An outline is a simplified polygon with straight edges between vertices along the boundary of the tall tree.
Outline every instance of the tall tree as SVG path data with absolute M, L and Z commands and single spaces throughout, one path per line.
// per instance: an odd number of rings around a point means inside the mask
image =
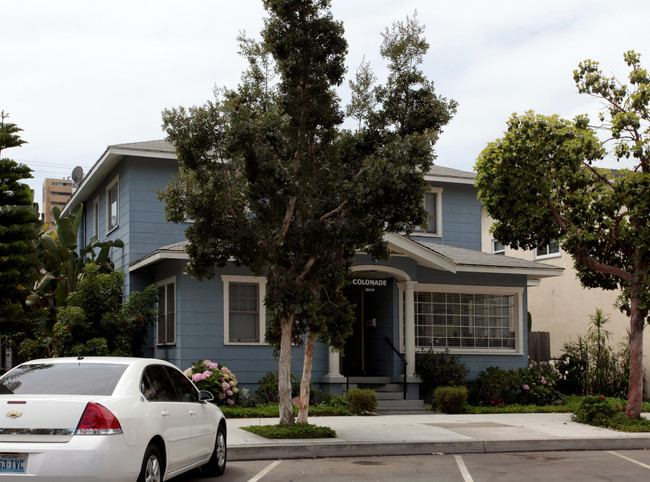
M 643 392 L 643 329 L 650 307 L 650 155 L 650 76 L 641 66 L 639 55 L 631 51 L 623 55 L 629 68 L 629 85 L 624 85 L 614 78 L 604 76 L 597 63 L 589 60 L 581 63 L 573 75 L 579 92 L 595 96 L 604 106 L 598 126 L 590 127 L 584 115 L 572 121 L 529 113 L 510 118 L 505 136 L 489 144 L 479 157 L 476 165 L 479 196 L 490 216 L 494 219 L 493 234 L 496 239 L 515 248 L 534 249 L 541 240 L 558 239 L 563 249 L 573 257 L 577 275 L 584 287 L 621 290 L 620 306 L 630 317 L 630 367 L 628 401 L 625 414 L 631 417 L 640 417 Z M 613 143 L 610 155 L 633 162 L 633 168 L 616 170 L 599 169 L 593 164 L 607 156 L 607 143 Z M 604 144 L 597 138 L 595 129 L 603 129 L 611 136 Z
M 34 208 L 31 189 L 19 180 L 32 178 L 31 169 L 8 158 L 0 157 L 0 330 L 5 348 L 15 342 L 30 331 L 32 327 L 30 315 L 24 304 L 34 278 L 34 268 L 36 261 L 34 254 L 33 240 L 37 238 L 39 218 Z M 14 124 L 7 121 L 8 115 L 3 110 L 0 116 L 0 156 L 5 149 L 18 147 L 26 142 L 20 138 L 21 129 Z
M 195 221 L 187 230 L 189 260 L 188 270 L 198 278 L 214 276 L 214 268 L 232 261 L 268 278 L 266 302 L 268 313 L 266 340 L 279 349 L 279 399 L 281 424 L 293 423 L 290 376 L 292 343 L 306 344 L 298 421 L 306 423 L 314 342 L 318 339 L 340 350 L 351 331 L 352 310 L 342 293 L 356 250 L 363 249 L 377 257 L 389 255 L 382 235 L 386 232 L 409 232 L 425 220 L 422 202 L 426 186 L 422 174 L 432 166 L 434 141 L 455 110 L 456 104 L 438 96 L 418 67 L 428 46 L 415 19 L 395 24 L 384 33 L 383 55 L 389 59 L 390 75 L 386 86 L 373 88 L 370 74 L 356 92 L 366 100 L 352 113 L 361 123 L 354 133 L 341 128 L 344 117 L 335 89 L 343 82 L 346 47 L 342 24 L 332 18 L 329 0 L 264 0 L 268 14 L 260 43 L 241 38 L 241 52 L 251 63 L 237 89 L 220 89 L 215 101 L 198 108 L 165 110 L 162 117 L 169 140 L 175 145 L 180 163 L 179 175 L 163 194 L 169 220 L 180 222 L 189 217 Z

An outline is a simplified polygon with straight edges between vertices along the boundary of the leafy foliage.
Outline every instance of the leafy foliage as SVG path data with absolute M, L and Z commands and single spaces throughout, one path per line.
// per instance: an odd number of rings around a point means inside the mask
M 556 383 L 559 378 L 557 371 L 550 365 L 546 363 L 532 363 L 529 367 L 525 368 L 505 370 L 492 366 L 479 373 L 475 380 L 469 381 L 469 403 L 477 405 L 483 405 L 500 406 L 514 404 L 526 404 L 539 405 L 560 404 L 563 400 L 562 396 L 556 389 Z
M 38 236 L 39 217 L 33 203 L 30 187 L 19 180 L 31 178 L 31 169 L 8 158 L 0 158 L 0 330 L 3 346 L 17 349 L 21 341 L 33 333 L 34 327 L 32 314 L 25 305 L 25 301 L 35 277 L 34 269 L 37 263 L 34 254 L 33 242 Z M 6 149 L 18 147 L 26 142 L 20 138 L 21 128 L 5 120 L 9 115 L 2 111 L 0 119 L 0 153 Z
M 216 399 L 217 405 L 235 405 L 239 392 L 238 383 L 236 377 L 226 366 L 207 360 L 201 360 L 192 364 L 192 366 L 184 371 L 184 374 L 193 381 L 197 388 L 211 392 Z
M 441 411 L 450 414 L 457 414 L 463 412 L 468 399 L 468 392 L 466 387 L 460 386 L 440 386 L 435 389 L 434 396 Z
M 629 86 L 603 75 L 597 63 L 590 60 L 581 63 L 573 75 L 579 92 L 594 96 L 603 103 L 599 128 L 607 131 L 613 144 L 610 155 L 634 163 L 634 168 L 611 171 L 597 168 L 593 165 L 608 154 L 585 115 L 571 121 L 532 113 L 512 116 L 503 137 L 489 144 L 480 155 L 476 165 L 479 196 L 490 216 L 494 219 L 493 234 L 496 239 L 515 248 L 534 249 L 540 239 L 557 239 L 563 249 L 573 257 L 578 278 L 585 287 L 597 287 L 609 290 L 620 289 L 620 307 L 630 315 L 630 335 L 631 355 L 627 415 L 639 417 L 643 393 L 642 346 L 643 328 L 650 306 L 650 202 L 650 77 L 640 63 L 640 56 L 632 51 L 623 54 L 629 69 Z
M 377 407 L 377 401 L 376 392 L 371 389 L 367 389 L 354 388 L 347 391 L 345 395 L 348 401 L 348 405 L 351 412 L 360 415 L 374 413 Z
M 307 424 L 285 425 L 257 425 L 242 427 L 242 429 L 263 437 L 270 439 L 305 439 L 328 438 L 336 438 L 336 432 L 332 429 L 328 427 L 321 427 L 314 425 Z
M 269 372 L 258 381 L 258 387 L 256 391 L 256 400 L 260 403 L 278 402 L 278 390 L 279 376 L 277 372 Z M 296 379 L 295 375 L 291 374 L 292 396 L 298 396 L 300 389 L 300 382 Z
M 65 307 L 58 312 L 51 339 L 46 340 L 43 334 L 31 342 L 21 345 L 20 352 L 23 357 L 30 358 L 49 356 L 108 356 L 141 356 L 148 328 L 156 322 L 156 312 L 153 307 L 156 300 L 157 290 L 155 285 L 150 286 L 141 292 L 132 292 L 126 301 L 123 301 L 123 276 L 122 272 L 101 273 L 97 265 L 89 263 L 84 266 L 77 290 L 68 296 Z
M 237 89 L 217 89 L 215 100 L 200 107 L 170 109 L 163 112 L 164 127 L 180 161 L 179 174 L 162 195 L 168 219 L 180 223 L 189 217 L 195 222 L 187 229 L 189 272 L 199 278 L 213 278 L 215 265 L 222 267 L 231 260 L 258 275 L 267 275 L 266 305 L 268 312 L 266 340 L 279 350 L 279 398 L 282 423 L 291 423 L 291 344 L 302 344 L 306 338 L 305 366 L 309 368 L 313 354 L 310 346 L 316 339 L 340 350 L 351 332 L 354 312 L 342 293 L 355 252 L 362 248 L 375 257 L 388 257 L 384 232 L 410 232 L 426 219 L 422 201 L 426 185 L 422 174 L 428 171 L 434 157 L 432 148 L 441 130 L 455 112 L 456 103 L 439 97 L 419 67 L 428 46 L 415 19 L 396 23 L 384 33 L 381 52 L 390 65 L 386 85 L 374 87 L 374 77 L 367 66 L 357 80 L 351 113 L 360 121 L 358 131 L 341 129 L 344 116 L 335 90 L 343 81 L 347 48 L 341 23 L 333 19 L 329 0 L 265 0 L 268 13 L 260 42 L 240 37 L 241 53 L 250 63 Z M 300 405 L 306 410 L 311 370 L 306 368 Z
M 607 426 L 609 419 L 613 418 L 617 411 L 611 405 L 603 396 L 586 396 L 583 400 L 578 408 L 572 416 L 572 420 L 582 423 L 600 426 Z
M 460 360 L 460 356 L 450 354 L 448 349 L 441 352 L 430 349 L 426 352 L 417 354 L 416 359 L 416 373 L 422 380 L 423 384 L 427 389 L 434 390 L 439 386 L 462 386 L 465 382 L 470 370 L 468 366 Z
M 608 343 L 610 336 L 610 332 L 604 328 L 609 319 L 601 310 L 597 309 L 595 314 L 590 316 L 591 323 L 585 337 L 579 336 L 576 341 L 570 341 L 565 343 L 559 360 L 556 365 L 562 377 L 558 382 L 558 386 L 564 393 L 587 394 L 601 394 L 607 396 L 623 397 L 626 393 L 630 359 L 629 343 L 623 344 L 619 351 L 614 351 Z

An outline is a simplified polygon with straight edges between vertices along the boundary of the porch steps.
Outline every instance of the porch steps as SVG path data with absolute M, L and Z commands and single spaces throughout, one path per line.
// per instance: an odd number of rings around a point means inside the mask
M 404 400 L 403 388 L 403 384 L 399 383 L 392 383 L 390 377 L 349 377 L 349 388 L 370 388 L 376 391 L 378 406 L 376 411 L 380 414 L 420 414 L 430 412 L 430 407 L 426 406 L 422 400 L 408 399 Z

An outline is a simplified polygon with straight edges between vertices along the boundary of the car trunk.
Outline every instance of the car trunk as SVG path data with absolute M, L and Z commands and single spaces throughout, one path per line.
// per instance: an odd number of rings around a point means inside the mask
M 20 397 L 13 396 L 11 400 L 4 399 L 0 395 L 0 442 L 31 442 L 64 443 L 69 441 L 72 437 L 89 400 L 89 396 L 71 396 L 55 400 L 41 396 L 27 395 Z

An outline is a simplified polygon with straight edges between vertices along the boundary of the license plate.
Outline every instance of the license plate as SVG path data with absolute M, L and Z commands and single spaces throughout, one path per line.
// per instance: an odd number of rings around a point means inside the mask
M 27 454 L 0 454 L 0 473 L 25 473 L 27 457 Z

